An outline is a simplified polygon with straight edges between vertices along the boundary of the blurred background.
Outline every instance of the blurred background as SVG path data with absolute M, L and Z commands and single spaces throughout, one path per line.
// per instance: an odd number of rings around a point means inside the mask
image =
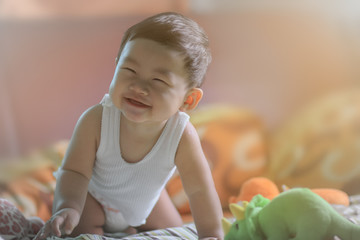
M 276 131 L 301 108 L 321 97 L 336 91 L 358 88 L 360 83 L 360 2 L 355 0 L 339 1 L 306 1 L 182 0 L 123 1 L 113 0 L 102 1 L 76 0 L 49 1 L 43 0 L 0 0 L 0 160 L 10 159 L 62 139 L 69 139 L 77 119 L 85 109 L 99 102 L 107 91 L 115 69 L 115 59 L 123 32 L 131 25 L 151 15 L 165 11 L 176 11 L 191 17 L 199 23 L 209 35 L 213 57 L 203 88 L 205 93 L 201 106 L 218 103 L 246 107 L 259 115 L 269 132 Z

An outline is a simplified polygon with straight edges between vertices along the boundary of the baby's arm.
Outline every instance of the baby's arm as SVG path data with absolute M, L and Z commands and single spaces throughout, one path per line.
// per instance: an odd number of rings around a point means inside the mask
M 57 181 L 57 185 L 55 191 L 53 206 L 53 217 L 47 222 L 42 230 L 43 235 L 38 234 L 37 239 L 43 239 L 50 235 L 54 235 L 59 236 L 65 233 L 70 234 L 79 222 L 85 202 L 87 194 L 87 187 L 92 174 L 92 170 L 95 159 L 96 150 L 100 137 L 102 106 L 96 105 L 85 112 L 80 118 L 76 126 L 61 167 L 58 172 Z
M 61 167 L 59 170 L 59 175 L 57 181 L 57 187 L 56 189 L 53 210 L 55 212 L 65 207 L 69 207 L 74 208 L 81 212 L 86 198 L 88 183 L 91 177 L 98 143 L 100 139 L 101 118 L 102 110 L 101 105 L 96 105 L 85 112 L 80 118 L 76 126 L 68 148 Z
M 186 193 L 189 199 L 191 210 L 198 233 L 199 239 L 209 237 L 215 237 L 219 239 L 223 239 L 223 232 L 221 227 L 222 209 L 213 181 L 209 166 L 201 147 L 200 140 L 194 127 L 189 123 L 186 127 L 180 142 L 175 161 Z

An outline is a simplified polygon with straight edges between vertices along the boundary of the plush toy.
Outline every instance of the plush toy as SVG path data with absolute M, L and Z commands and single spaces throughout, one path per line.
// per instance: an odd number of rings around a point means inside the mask
M 306 188 L 294 188 L 280 194 L 272 200 L 267 199 L 260 195 L 256 195 L 249 203 L 245 202 L 243 206 L 236 204 L 230 204 L 231 211 L 237 220 L 232 224 L 225 218 L 223 218 L 223 227 L 226 235 L 224 240 L 230 240 L 234 239 L 239 240 L 243 239 L 250 240 L 286 240 L 290 239 L 297 240 L 318 240 L 329 239 L 332 237 L 337 236 L 344 240 L 351 240 L 360 239 L 360 226 L 354 224 L 342 217 L 331 205 L 318 195 Z
M 16 239 L 29 240 L 33 238 L 41 228 L 44 224 L 43 220 L 37 217 L 25 218 L 18 208 L 16 208 L 13 204 L 8 201 L 4 199 L 0 199 L 0 235 L 5 239 Z
M 269 179 L 265 177 L 255 177 L 249 179 L 243 183 L 238 196 L 233 196 L 229 198 L 229 203 L 236 203 L 240 201 L 251 201 L 252 198 L 260 193 L 264 197 L 271 200 L 278 195 L 280 192 L 277 186 L 274 182 Z M 329 203 L 339 205 L 349 206 L 350 202 L 348 194 L 342 191 L 337 189 L 327 188 L 313 188 L 312 191 L 320 196 L 324 199 Z M 283 185 L 283 190 L 288 190 L 289 188 Z
M 243 183 L 241 187 L 240 192 L 237 197 L 233 196 L 229 198 L 229 203 L 236 203 L 240 201 L 245 201 L 249 202 L 255 196 L 259 194 L 263 195 L 262 196 L 271 200 L 275 197 L 280 193 L 278 188 L 276 184 L 272 181 L 269 179 L 265 177 L 255 177 L 249 179 Z

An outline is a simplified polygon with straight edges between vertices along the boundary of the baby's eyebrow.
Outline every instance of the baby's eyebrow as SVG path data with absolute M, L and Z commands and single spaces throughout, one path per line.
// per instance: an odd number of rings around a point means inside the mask
M 124 62 L 133 63 L 131 64 L 139 65 L 139 63 L 134 59 L 128 56 L 129 57 L 124 57 L 126 58 L 122 61 Z
M 169 69 L 163 68 L 156 68 L 154 71 L 154 72 L 164 76 L 169 77 L 171 75 L 171 71 L 167 70 Z

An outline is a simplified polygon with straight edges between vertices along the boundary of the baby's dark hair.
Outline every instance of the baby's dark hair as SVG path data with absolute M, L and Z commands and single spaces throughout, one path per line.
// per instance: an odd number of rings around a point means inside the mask
M 161 44 L 179 52 L 184 56 L 184 67 L 187 72 L 190 83 L 189 84 L 190 87 L 201 87 L 208 66 L 211 61 L 211 53 L 210 53 L 208 37 L 202 28 L 194 21 L 180 14 L 171 12 L 167 12 L 165 13 L 161 13 L 148 18 L 130 27 L 124 34 L 117 58 L 119 59 L 123 49 L 127 42 L 137 38 L 143 38 L 155 41 Z

